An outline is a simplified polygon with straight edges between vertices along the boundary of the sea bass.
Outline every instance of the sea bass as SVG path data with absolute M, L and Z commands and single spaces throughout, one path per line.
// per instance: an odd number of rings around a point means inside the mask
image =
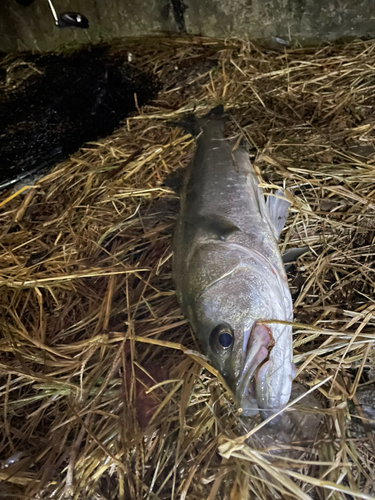
M 293 305 L 285 271 L 277 242 L 287 216 L 289 204 L 280 190 L 265 200 L 246 148 L 241 145 L 235 149 L 233 142 L 224 137 L 223 132 L 225 121 L 222 107 L 217 107 L 203 118 L 189 117 L 182 125 L 197 136 L 195 157 L 187 168 L 182 189 L 180 210 L 173 239 L 173 274 L 177 296 L 183 311 L 212 365 L 221 372 L 246 417 L 261 412 L 263 419 L 283 408 L 289 400 L 294 370 L 292 359 L 292 326 L 266 320 L 279 320 L 291 322 L 293 318 Z

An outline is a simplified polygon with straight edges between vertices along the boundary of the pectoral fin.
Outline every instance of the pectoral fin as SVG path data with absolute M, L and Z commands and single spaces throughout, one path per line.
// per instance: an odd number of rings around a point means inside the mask
M 275 229 L 275 235 L 277 239 L 278 239 L 285 224 L 288 214 L 288 210 L 290 206 L 290 202 L 286 199 L 284 194 L 281 190 L 277 190 L 273 195 L 268 196 L 266 204 L 272 222 Z

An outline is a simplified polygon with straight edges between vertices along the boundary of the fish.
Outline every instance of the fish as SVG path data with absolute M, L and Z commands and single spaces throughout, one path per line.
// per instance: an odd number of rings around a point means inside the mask
M 196 147 L 195 154 L 185 171 L 180 196 L 180 206 L 173 237 L 172 272 L 176 294 L 183 313 L 200 343 L 203 352 L 225 380 L 244 416 L 252 416 L 260 413 L 263 419 L 283 409 L 289 400 L 295 371 L 292 348 L 293 303 L 283 262 L 278 245 L 278 239 L 287 219 L 290 202 L 281 190 L 276 191 L 266 201 L 245 145 L 236 143 L 223 135 L 227 116 L 220 105 L 201 118 L 191 115 L 176 124 L 195 136 Z

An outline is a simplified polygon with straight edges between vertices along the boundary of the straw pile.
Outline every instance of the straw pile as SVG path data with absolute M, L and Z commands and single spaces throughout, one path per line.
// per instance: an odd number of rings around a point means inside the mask
M 131 51 L 134 62 L 153 71 L 165 84 L 157 100 L 141 110 L 111 136 L 87 146 L 28 189 L 1 194 L 0 344 L 1 394 L 0 486 L 2 498 L 77 499 L 165 499 L 374 498 L 375 443 L 367 422 L 356 408 L 358 387 L 374 379 L 374 313 L 375 149 L 375 43 L 366 41 L 308 51 L 264 52 L 248 43 L 185 39 L 115 50 Z M 222 102 L 232 112 L 231 131 L 244 136 L 266 192 L 277 186 L 287 187 L 294 201 L 280 244 L 282 249 L 308 246 L 310 251 L 300 259 L 289 275 L 295 308 L 294 348 L 299 382 L 307 389 L 314 389 L 322 405 L 323 422 L 319 434 L 308 443 L 291 443 L 292 449 L 305 451 L 297 460 L 281 452 L 276 458 L 240 436 L 246 432 L 233 401 L 203 357 L 177 306 L 171 278 L 171 240 L 178 202 L 176 194 L 162 183 L 168 174 L 187 164 L 194 151 L 193 138 L 168 125 L 188 110 L 203 112 Z

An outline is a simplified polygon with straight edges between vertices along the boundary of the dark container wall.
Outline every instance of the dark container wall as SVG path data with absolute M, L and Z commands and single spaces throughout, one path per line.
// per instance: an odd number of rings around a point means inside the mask
M 367 37 L 375 37 L 375 1 L 371 0 L 114 0 L 54 0 L 56 11 L 76 11 L 85 15 L 91 21 L 88 31 L 69 28 L 59 30 L 54 24 L 47 0 L 36 0 L 31 6 L 23 7 L 14 0 L 1 0 L 0 5 L 0 51 L 28 50 L 41 51 L 49 51 L 66 46 L 109 41 L 115 38 L 155 35 L 163 33 L 178 34 L 184 33 L 216 37 L 238 37 L 256 40 L 277 37 L 288 41 L 292 38 L 302 43 L 314 43 L 344 38 Z

